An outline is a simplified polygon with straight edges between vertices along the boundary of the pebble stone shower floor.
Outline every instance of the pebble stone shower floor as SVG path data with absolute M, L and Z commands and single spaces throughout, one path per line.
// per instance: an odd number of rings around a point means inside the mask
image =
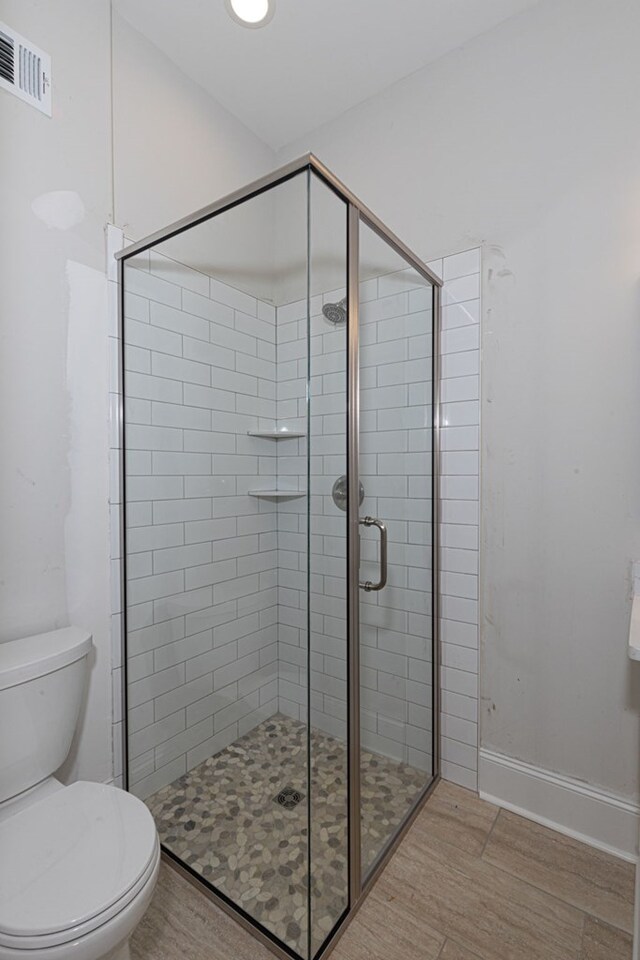
M 307 818 L 307 726 L 278 713 L 146 800 L 164 846 L 299 954 L 307 954 L 307 881 L 309 862 Z M 311 857 L 312 953 L 317 949 L 345 908 L 347 895 L 347 745 L 315 729 L 311 734 L 312 779 L 311 794 Z M 363 751 L 361 762 L 362 853 L 364 870 L 371 865 L 426 784 L 427 774 L 407 765 Z

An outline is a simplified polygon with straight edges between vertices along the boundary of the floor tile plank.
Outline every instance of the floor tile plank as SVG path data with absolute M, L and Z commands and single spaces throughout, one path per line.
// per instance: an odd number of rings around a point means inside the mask
M 475 794 L 468 790 L 446 781 L 440 781 L 421 816 L 423 825 L 432 827 L 439 838 L 460 848 L 471 854 L 480 855 L 483 849 L 499 811 L 498 807 L 482 800 Z
M 405 960 L 437 960 L 444 942 L 444 936 L 431 927 L 426 916 L 419 918 L 408 916 L 395 896 L 379 892 L 376 885 L 331 954 L 332 960 L 389 960 L 396 957 Z
M 379 892 L 397 896 L 405 915 L 427 918 L 429 923 L 446 936 L 467 949 L 498 960 L 580 960 L 584 916 L 582 912 L 440 839 L 435 836 L 429 820 L 419 816 L 375 887 Z
M 134 933 L 131 942 L 132 960 L 237 960 L 273 960 L 273 954 L 171 867 L 163 862 L 161 866 L 159 881 L 150 908 Z
M 585 923 L 582 960 L 631 960 L 633 947 L 631 935 L 592 917 L 587 917 Z
M 501 810 L 482 857 L 484 861 L 549 893 L 619 928 L 631 932 L 633 924 L 634 883 L 635 873 L 633 865 L 507 811 Z

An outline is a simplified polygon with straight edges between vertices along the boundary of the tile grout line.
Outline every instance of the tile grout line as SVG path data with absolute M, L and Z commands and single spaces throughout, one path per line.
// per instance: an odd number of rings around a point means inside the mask
M 501 812 L 502 808 L 498 807 L 490 829 L 486 837 L 481 851 L 479 855 L 478 854 L 478 859 L 483 859 L 486 848 L 491 837 Z M 476 794 L 478 797 L 480 795 Z
M 583 912 L 582 923 L 582 927 L 580 937 L 580 951 L 579 960 L 584 960 L 585 956 L 585 938 L 586 922 L 587 914 Z
M 435 956 L 435 960 L 441 960 L 442 957 L 449 938 L 445 936 L 445 938 L 436 957 Z M 435 932 L 439 932 L 441 931 L 437 931 Z

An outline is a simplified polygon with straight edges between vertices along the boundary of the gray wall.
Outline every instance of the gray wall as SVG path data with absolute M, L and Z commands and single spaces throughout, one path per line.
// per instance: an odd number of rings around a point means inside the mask
M 108 529 L 106 299 L 104 228 L 111 212 L 109 145 L 109 7 L 107 0 L 72 0 L 64 4 L 1 0 L 0 18 L 53 56 L 53 116 L 52 120 L 6 92 L 0 91 L 0 177 L 2 204 L 0 231 L 0 286 L 2 290 L 0 365 L 0 429 L 2 436 L 0 519 L 2 546 L 0 561 L 0 640 L 8 640 L 74 623 L 91 631 L 94 639 L 88 707 L 84 715 L 82 733 L 66 772 L 102 781 L 110 776 L 109 551 Z
M 117 218 L 133 237 L 251 180 L 273 165 L 273 152 L 154 50 L 150 52 L 140 36 L 117 32 L 114 55 L 116 149 L 112 157 L 111 122 L 110 0 L 0 0 L 0 18 L 53 56 L 53 116 L 52 120 L 1 90 L 0 95 L 2 221 L 0 225 L 0 282 L 4 296 L 1 323 L 0 427 L 3 436 L 0 577 L 1 641 L 74 623 L 92 632 L 94 643 L 88 697 L 76 744 L 63 775 L 106 781 L 112 774 L 110 596 L 108 490 L 108 307 L 105 271 L 105 224 L 114 218 L 112 186 L 115 179 Z M 166 139 L 168 107 L 177 135 Z M 128 100 L 119 94 L 126 80 Z
M 640 677 L 625 656 L 630 607 L 630 563 L 640 553 L 640 468 L 638 336 L 640 220 L 636 205 L 640 143 L 635 92 L 640 84 L 640 6 L 628 0 L 546 0 L 281 151 L 282 162 L 310 147 L 424 259 L 485 242 L 482 425 L 482 745 L 514 758 L 594 784 L 627 798 L 638 795 Z

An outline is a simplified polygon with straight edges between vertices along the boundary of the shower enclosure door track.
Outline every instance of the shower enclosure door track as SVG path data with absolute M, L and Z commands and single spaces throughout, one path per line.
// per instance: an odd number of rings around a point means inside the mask
M 309 153 L 117 253 L 119 289 L 120 384 L 124 384 L 124 265 L 127 260 L 306 171 L 312 172 L 347 205 L 347 225 L 348 405 L 347 409 L 348 499 L 347 553 L 348 557 L 347 609 L 348 623 L 348 737 L 348 793 L 349 903 L 318 951 L 308 960 L 324 960 L 331 952 L 440 779 L 440 748 L 439 527 L 440 521 L 438 480 L 440 472 L 440 362 L 439 353 L 442 281 L 338 179 L 314 155 Z M 432 661 L 431 668 L 432 694 L 432 777 L 418 796 L 390 842 L 375 859 L 364 883 L 362 877 L 360 823 L 360 645 L 359 641 L 360 481 L 358 466 L 360 417 L 359 404 L 359 236 L 364 223 L 432 286 L 432 479 L 431 518 Z M 300 960 L 300 955 L 286 945 L 163 845 L 162 859 L 283 960 Z M 122 386 L 120 398 L 120 503 L 122 626 L 123 777 L 125 789 L 129 789 L 128 696 L 126 643 L 127 631 L 126 532 L 125 457 L 125 392 Z

